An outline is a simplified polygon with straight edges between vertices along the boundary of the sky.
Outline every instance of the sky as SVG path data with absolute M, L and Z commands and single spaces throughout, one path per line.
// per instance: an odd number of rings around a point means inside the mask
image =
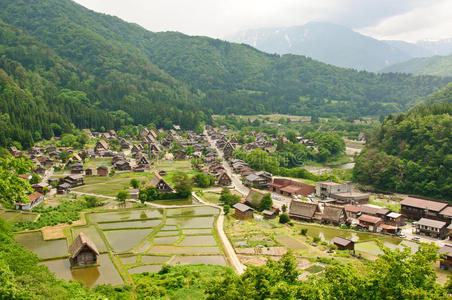
M 452 37 L 452 0 L 446 0 L 126 0 L 74 0 L 78 3 L 92 10 L 116 16 L 126 21 L 136 23 L 151 31 L 178 31 L 191 35 L 203 35 L 218 38 L 224 38 L 242 30 L 269 27 L 283 27 L 299 25 L 312 21 L 330 22 L 346 26 L 359 32 L 379 39 L 402 40 L 412 42 L 420 40 L 438 40 Z

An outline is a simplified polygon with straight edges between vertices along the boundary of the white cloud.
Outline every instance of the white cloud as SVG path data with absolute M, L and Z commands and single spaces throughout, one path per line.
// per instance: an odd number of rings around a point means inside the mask
M 446 13 L 452 11 L 450 0 L 342 0 L 190 0 L 79 0 L 75 1 L 93 10 L 117 16 L 127 21 L 136 23 L 152 31 L 166 31 L 173 30 L 192 35 L 205 35 L 220 38 L 240 30 L 264 27 L 301 25 L 310 21 L 329 21 L 357 29 L 361 32 L 377 37 L 406 39 L 407 40 L 429 38 L 445 38 L 452 34 L 448 29 L 452 28 L 450 18 Z

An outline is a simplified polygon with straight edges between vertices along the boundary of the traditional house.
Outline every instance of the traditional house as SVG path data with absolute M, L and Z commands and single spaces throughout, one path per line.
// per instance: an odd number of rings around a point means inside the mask
M 395 212 L 391 212 L 386 215 L 386 223 L 389 225 L 396 227 L 404 226 L 405 225 L 405 221 L 403 215 Z
M 125 140 L 126 139 L 121 139 L 120 143 L 121 147 L 121 149 L 126 149 L 126 150 L 130 149 L 130 143 Z
M 136 201 L 139 197 L 139 189 L 133 189 L 131 188 L 129 189 L 130 199 L 135 199 Z
M 83 174 L 84 172 L 83 164 L 81 163 L 76 163 L 71 166 L 71 174 Z
M 290 204 L 288 216 L 292 218 L 310 222 L 321 219 L 320 210 L 317 204 L 305 201 L 293 200 L 292 200 Z
M 85 175 L 90 176 L 94 175 L 93 174 L 93 169 L 91 168 L 87 168 L 85 171 Z
M 97 169 L 97 175 L 100 176 L 107 177 L 109 172 L 109 171 L 108 167 L 104 166 L 99 166 Z
M 138 158 L 136 162 L 138 167 L 143 168 L 148 168 L 150 165 L 150 163 L 148 159 L 143 155 L 139 158 Z
M 93 265 L 97 264 L 97 259 L 99 255 L 99 252 L 93 242 L 82 232 L 76 237 L 76 238 L 70 247 L 71 259 L 71 266 L 76 267 L 89 265 Z
M 338 236 L 335 236 L 330 242 L 336 246 L 338 250 L 354 250 L 354 242 L 351 240 L 346 239 Z
M 72 175 L 66 176 L 63 180 L 63 182 L 67 182 L 71 187 L 83 185 L 84 184 L 83 175 L 79 174 L 74 174 L 76 175 Z
M 134 156 L 137 153 L 142 152 L 140 151 L 144 149 L 143 148 L 140 144 L 136 144 L 135 146 L 134 144 L 131 150 L 131 152 Z
M 269 183 L 268 179 L 262 177 L 257 175 L 258 174 L 248 174 L 250 175 L 246 176 L 245 185 L 248 186 L 263 187 L 267 187 Z M 271 180 L 270 181 L 271 183 Z
M 406 218 L 414 220 L 418 220 L 422 218 L 435 219 L 439 220 L 442 219 L 439 213 L 449 205 L 446 203 L 412 197 L 408 197 L 401 202 L 401 214 L 405 216 Z
M 217 184 L 220 185 L 224 186 L 228 186 L 232 184 L 232 181 L 228 174 L 225 172 L 221 172 L 223 173 L 219 173 L 219 175 L 217 177 Z
M 224 145 L 223 150 L 224 155 L 227 159 L 227 157 L 231 157 L 234 151 L 235 151 L 235 147 L 232 143 L 228 142 L 227 141 Z
M 276 210 L 265 210 L 261 213 L 263 213 L 263 218 L 266 219 L 272 219 L 276 218 L 279 214 L 279 209 L 274 209 Z
M 344 204 L 354 204 L 352 205 L 361 204 L 365 204 L 369 203 L 369 194 L 352 192 L 344 192 L 342 193 L 336 193 L 330 194 L 329 198 L 330 197 L 334 199 L 339 203 Z
M 120 171 L 128 171 L 132 169 L 129 162 L 125 160 L 121 160 L 115 163 L 115 168 Z
M 81 157 L 76 153 L 74 153 L 72 157 L 72 161 L 77 163 L 81 163 L 83 161 Z
M 452 206 L 447 206 L 449 207 L 444 208 L 439 214 L 442 219 L 448 224 L 451 224 L 452 222 Z
M 19 150 L 14 146 L 13 146 L 8 149 L 10 153 L 13 157 L 20 157 L 22 154 L 20 150 Z
M 339 206 L 336 206 L 326 205 L 323 210 L 322 218 L 322 222 L 325 223 L 331 224 L 338 225 L 345 223 L 346 219 L 347 219 L 344 208 Z
M 347 183 L 341 184 L 329 181 L 326 181 L 322 182 L 317 182 L 316 187 L 316 195 L 320 197 L 330 197 L 331 194 L 335 194 L 347 192 L 348 193 L 352 192 L 351 191 L 351 185 Z
M 270 190 L 280 194 L 288 197 L 292 197 L 298 195 L 304 196 L 305 197 L 315 192 L 315 188 L 314 186 L 295 181 L 287 179 L 281 178 L 275 178 L 273 182 L 270 186 Z
M 35 173 L 41 176 L 44 176 L 47 170 L 47 169 L 41 166 L 38 166 L 37 168 L 33 170 L 34 172 Z
M 154 186 L 156 187 L 159 192 L 165 193 L 174 192 L 174 190 L 158 173 L 154 173 L 154 177 L 151 180 L 149 184 L 149 185 Z
M 415 225 L 416 234 L 418 234 L 435 237 L 435 238 L 444 239 L 449 236 L 449 232 L 447 228 L 447 224 L 446 222 L 430 219 L 424 218 L 422 218 L 418 221 L 413 223 L 414 227 Z
M 63 183 L 58 185 L 57 188 L 57 194 L 68 194 L 70 191 L 71 185 L 69 183 L 65 182 Z
M 235 210 L 235 217 L 239 219 L 252 219 L 254 218 L 254 214 L 253 213 L 254 209 L 244 204 L 240 203 L 236 203 L 233 207 Z
M 94 150 L 96 153 L 100 153 L 102 151 L 107 151 L 109 147 L 107 142 L 103 140 L 99 140 L 101 141 L 98 141 L 94 149 Z
M 30 210 L 34 207 L 40 204 L 44 199 L 44 195 L 38 192 L 34 192 L 34 193 L 29 195 L 29 202 L 27 203 L 15 203 L 15 209 L 18 210 Z
M 258 209 L 262 200 L 262 199 L 266 193 L 266 192 L 259 190 L 251 188 L 246 198 L 245 203 L 245 204 L 250 206 L 256 209 Z
M 444 245 L 438 252 L 438 253 L 440 256 L 440 268 L 443 269 L 447 270 L 452 267 L 452 245 Z
M 372 232 L 376 232 L 378 227 L 382 224 L 382 219 L 377 217 L 376 217 L 363 214 L 357 219 L 359 220 L 359 224 L 362 228 L 366 228 L 368 231 Z
M 45 185 L 43 184 L 37 183 L 39 184 L 33 184 L 32 187 L 34 191 L 39 193 L 43 194 L 44 192 Z

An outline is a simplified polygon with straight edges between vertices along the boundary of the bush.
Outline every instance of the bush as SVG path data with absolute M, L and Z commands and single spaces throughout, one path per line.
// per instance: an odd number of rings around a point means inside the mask
M 131 178 L 130 185 L 130 186 L 134 188 L 135 189 L 136 189 L 140 186 L 140 182 L 135 178 L 133 178 L 132 180 Z
M 313 242 L 315 243 L 319 243 L 321 240 L 319 236 L 317 236 L 313 238 Z
M 280 215 L 279 218 L 279 223 L 284 224 L 288 223 L 290 220 L 289 216 L 286 214 L 284 213 Z
M 224 205 L 223 208 L 224 214 L 227 215 L 230 211 L 230 206 L 228 205 Z
M 306 228 L 302 228 L 300 232 L 301 235 L 306 236 L 307 235 L 308 229 Z

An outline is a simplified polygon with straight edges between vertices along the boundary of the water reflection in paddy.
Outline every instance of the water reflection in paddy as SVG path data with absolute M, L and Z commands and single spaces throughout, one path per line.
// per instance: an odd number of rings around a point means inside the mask
M 106 236 L 108 241 L 112 247 L 116 252 L 123 252 L 129 250 L 135 246 L 141 241 L 148 235 L 152 232 L 152 229 L 136 229 L 132 230 L 122 230 L 108 231 L 104 231 L 105 236 Z
M 123 283 L 123 281 L 107 254 L 101 254 L 98 259 L 99 265 L 98 267 L 94 267 L 78 269 L 71 269 L 69 259 L 64 259 L 41 262 L 40 264 L 48 267 L 50 271 L 54 272 L 58 278 L 78 281 L 89 287 L 100 284 L 107 284 L 118 285 Z
M 217 247 L 185 247 L 169 246 L 157 245 L 157 246 L 150 247 L 152 248 L 147 252 L 149 253 L 162 254 L 195 254 L 201 253 L 214 254 L 219 254 L 221 250 Z
M 199 206 L 197 207 L 188 207 L 182 208 L 168 209 L 167 212 L 167 216 L 187 216 L 206 215 L 215 215 L 219 213 L 219 210 L 216 208 L 208 206 Z
M 141 258 L 141 262 L 144 263 L 162 263 L 168 261 L 170 257 L 168 256 L 157 256 L 143 255 Z
M 102 223 L 98 224 L 99 228 L 104 229 L 108 229 L 129 228 L 138 228 L 155 227 L 161 223 L 163 221 L 159 220 L 143 220 L 141 221 L 132 221 L 120 222 L 106 223 Z
M 68 255 L 68 248 L 66 239 L 52 240 L 47 241 L 43 240 L 41 232 L 37 232 L 15 234 L 15 238 L 18 243 L 32 251 L 37 254 L 39 258 L 43 259 Z
M 140 210 L 134 209 L 136 210 L 127 210 L 114 212 L 100 213 L 94 213 L 89 215 L 90 221 L 95 223 L 100 222 L 109 222 L 123 220 L 135 220 L 139 219 L 162 218 L 162 209 L 150 209 Z
M 184 237 L 184 238 L 179 244 L 179 246 L 212 246 L 217 244 L 215 238 L 211 235 L 208 235 L 204 236 L 190 236 Z
M 171 225 L 177 225 L 182 228 L 211 228 L 213 225 L 214 217 L 181 217 L 177 218 L 169 218 L 166 220 L 166 224 Z
M 104 242 L 99 233 L 95 227 L 96 226 L 88 226 L 90 227 L 73 229 L 74 233 L 74 239 L 81 232 L 88 236 L 88 237 L 96 246 L 99 251 L 104 251 L 108 250 Z

